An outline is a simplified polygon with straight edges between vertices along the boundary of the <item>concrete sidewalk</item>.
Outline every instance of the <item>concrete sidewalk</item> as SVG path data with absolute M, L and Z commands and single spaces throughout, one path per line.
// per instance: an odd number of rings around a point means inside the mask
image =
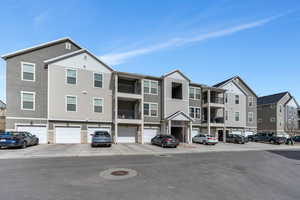
M 114 145 L 110 148 L 104 147 L 95 148 L 91 148 L 89 144 L 63 144 L 41 145 L 25 148 L 27 149 L 0 149 L 0 159 L 32 158 L 39 158 L 62 157 L 73 157 L 96 156 L 103 156 L 126 155 L 149 155 L 172 154 L 197 153 L 214 152 L 242 151 L 250 151 L 273 150 L 295 150 L 300 149 L 299 143 L 293 146 L 283 145 L 275 145 L 259 143 L 250 143 L 252 142 L 243 145 L 237 144 L 220 143 L 214 146 L 210 146 L 198 144 L 182 144 L 177 148 L 163 148 L 147 144 L 118 144 Z

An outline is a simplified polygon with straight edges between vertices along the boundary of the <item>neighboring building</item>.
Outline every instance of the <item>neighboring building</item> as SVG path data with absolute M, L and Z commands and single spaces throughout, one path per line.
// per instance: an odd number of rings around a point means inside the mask
M 6 105 L 1 99 L 0 101 L 0 131 L 5 131 L 6 113 Z
M 298 130 L 300 130 L 300 108 L 298 108 Z M 299 132 L 299 131 L 298 131 Z
M 226 107 L 231 108 L 229 101 L 225 107 L 224 100 L 225 87 L 210 87 L 205 85 L 194 83 L 180 71 L 176 70 L 159 77 L 115 71 L 87 50 L 82 48 L 68 37 L 2 56 L 6 60 L 7 70 L 6 81 L 7 111 L 6 130 L 27 130 L 38 136 L 41 143 L 90 143 L 92 133 L 96 130 L 106 130 L 111 133 L 116 143 L 147 143 L 157 134 L 172 134 L 182 142 L 191 142 L 191 138 L 200 132 L 205 132 L 213 136 L 222 135 L 226 129 L 224 122 L 225 111 Z M 244 93 L 243 105 L 248 103 L 248 96 L 254 96 L 253 105 L 256 101 L 256 96 L 245 84 L 238 85 L 238 89 Z M 239 118 L 243 119 L 243 124 L 231 126 L 241 128 L 246 131 L 255 131 L 255 124 L 247 124 L 248 118 L 242 115 L 242 109 Z M 247 106 L 244 110 L 249 111 Z M 255 122 L 255 113 L 253 118 Z
M 258 104 L 257 108 L 258 112 L 258 121 L 257 119 L 258 127 L 258 131 L 267 132 L 282 132 L 295 133 L 298 129 L 298 112 L 299 106 L 297 102 L 293 96 L 288 92 L 283 92 L 281 93 L 275 94 L 258 98 Z
M 257 108 L 256 110 L 257 102 L 257 95 L 240 77 L 236 76 L 219 83 L 213 86 L 226 90 L 225 95 L 225 119 L 226 133 L 232 133 L 237 134 L 248 135 L 256 133 L 257 129 Z M 219 139 L 220 141 L 223 135 L 221 133 Z

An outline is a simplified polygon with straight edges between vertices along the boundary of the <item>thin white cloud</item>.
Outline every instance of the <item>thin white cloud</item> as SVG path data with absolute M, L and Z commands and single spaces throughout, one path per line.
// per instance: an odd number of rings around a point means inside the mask
M 41 13 L 33 18 L 33 21 L 34 25 L 38 26 L 45 22 L 46 18 L 47 20 L 48 15 L 48 11 L 45 11 Z
M 214 38 L 216 38 L 226 36 L 242 31 L 265 25 L 278 18 L 283 16 L 283 13 L 282 15 L 278 15 L 263 19 L 249 23 L 243 24 L 236 26 L 216 31 L 203 34 L 188 38 L 174 38 L 162 43 L 143 48 L 132 50 L 126 52 L 116 53 L 109 53 L 99 57 L 105 62 L 112 65 L 116 65 L 121 64 L 125 62 L 130 58 L 151 53 L 157 51 L 168 48 L 176 47 L 207 40 Z

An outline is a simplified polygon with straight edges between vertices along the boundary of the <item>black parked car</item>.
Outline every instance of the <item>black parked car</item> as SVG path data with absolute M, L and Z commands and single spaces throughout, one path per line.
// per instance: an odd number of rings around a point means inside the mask
M 293 137 L 292 137 L 294 142 L 300 142 L 300 136 L 295 136 Z
M 284 136 L 280 136 L 278 133 L 278 135 L 274 133 L 256 133 L 258 134 L 254 135 L 253 140 L 255 142 L 265 142 L 273 144 L 282 144 L 286 142 L 286 138 Z
M 39 143 L 39 139 L 34 135 L 28 132 L 1 132 L 0 135 L 0 148 L 5 147 L 13 147 L 26 148 L 27 146 L 38 145 Z
M 112 138 L 110 134 L 106 131 L 97 131 L 93 134 L 92 135 L 92 140 L 91 147 L 102 146 L 106 146 L 111 147 L 112 143 Z
M 226 137 L 226 142 L 231 143 L 241 144 L 245 144 L 248 140 L 246 140 L 244 136 L 235 134 L 228 134 Z
M 158 145 L 162 147 L 172 147 L 176 148 L 179 144 L 179 142 L 174 136 L 170 135 L 159 135 L 155 136 L 155 137 L 151 139 L 151 144 L 156 145 Z

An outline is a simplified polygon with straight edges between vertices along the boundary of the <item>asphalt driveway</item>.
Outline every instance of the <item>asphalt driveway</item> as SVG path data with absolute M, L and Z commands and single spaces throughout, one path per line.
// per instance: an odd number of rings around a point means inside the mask
M 215 152 L 238 151 L 246 151 L 269 150 L 298 149 L 300 149 L 300 145 L 289 146 L 285 145 L 276 145 L 257 143 L 248 143 L 243 145 L 239 144 L 229 144 L 220 143 L 214 146 L 210 146 L 198 144 L 182 144 L 177 148 L 163 148 L 155 146 L 148 144 L 118 144 L 114 145 L 110 148 L 106 147 L 92 148 L 87 144 L 64 144 L 42 145 L 35 146 L 24 149 L 0 149 L 0 159 L 27 158 L 59 157 L 72 157 L 95 156 L 105 156 L 128 155 L 146 155 L 173 154 L 194 153 Z

